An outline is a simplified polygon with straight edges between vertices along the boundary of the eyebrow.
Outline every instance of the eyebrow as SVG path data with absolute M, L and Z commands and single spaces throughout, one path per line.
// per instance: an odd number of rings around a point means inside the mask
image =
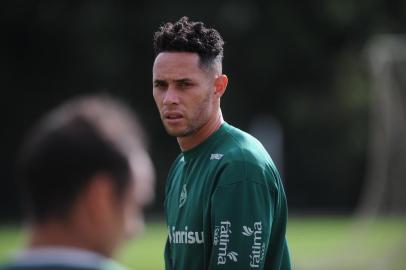
M 164 83 L 167 81 L 159 79 L 155 79 L 153 82 L 154 84 L 159 83 Z
M 183 83 L 192 82 L 193 80 L 189 78 L 181 78 L 183 79 L 178 79 L 172 80 L 176 83 Z M 157 83 L 166 83 L 167 81 L 168 80 L 160 79 L 156 79 L 152 82 Z
M 192 82 L 192 79 L 187 78 L 183 78 L 181 79 L 173 80 L 177 83 L 183 83 Z

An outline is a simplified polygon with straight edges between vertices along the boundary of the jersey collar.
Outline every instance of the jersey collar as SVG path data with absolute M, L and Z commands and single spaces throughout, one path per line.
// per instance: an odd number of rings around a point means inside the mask
M 207 146 L 211 144 L 220 138 L 221 138 L 225 131 L 228 125 L 229 124 L 224 121 L 221 125 L 218 130 L 217 130 L 213 133 L 205 140 L 201 143 L 193 148 L 182 153 L 184 158 L 185 162 L 187 162 L 195 157 L 199 156 L 205 151 L 207 151 Z

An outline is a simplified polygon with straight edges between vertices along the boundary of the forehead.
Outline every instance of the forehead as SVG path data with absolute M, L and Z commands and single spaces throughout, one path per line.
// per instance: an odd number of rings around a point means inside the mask
M 155 79 L 178 79 L 192 77 L 200 75 L 205 75 L 206 72 L 200 67 L 199 63 L 200 59 L 198 53 L 180 52 L 163 52 L 158 54 L 154 61 L 153 70 L 153 75 Z

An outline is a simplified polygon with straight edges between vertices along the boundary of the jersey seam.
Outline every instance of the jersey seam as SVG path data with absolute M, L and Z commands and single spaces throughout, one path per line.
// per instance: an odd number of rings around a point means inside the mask
M 227 187 L 237 184 L 244 182 L 251 183 L 267 187 L 268 186 L 264 183 L 258 182 L 255 180 L 251 180 L 245 179 L 243 180 L 239 180 L 235 182 L 231 183 L 224 184 L 220 184 L 216 186 L 216 190 L 218 188 Z
M 237 146 L 238 144 L 238 149 L 240 153 L 243 157 L 244 163 L 244 176 L 246 179 L 247 175 L 247 162 L 246 157 L 247 156 L 243 155 L 243 152 L 242 147 L 240 143 L 233 135 L 233 134 L 230 133 L 228 129 L 226 130 L 225 130 L 228 135 L 236 144 Z

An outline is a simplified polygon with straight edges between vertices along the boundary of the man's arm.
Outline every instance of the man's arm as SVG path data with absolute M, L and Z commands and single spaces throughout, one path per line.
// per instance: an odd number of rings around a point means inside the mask
M 171 257 L 171 249 L 169 240 L 168 238 L 165 247 L 164 255 L 165 267 L 166 270 L 171 270 L 173 269 Z
M 224 186 L 218 186 L 212 196 L 212 217 L 213 245 L 209 269 L 263 269 L 268 249 L 273 220 L 273 201 L 267 186 L 259 181 L 250 181 L 246 179 L 241 180 Z

